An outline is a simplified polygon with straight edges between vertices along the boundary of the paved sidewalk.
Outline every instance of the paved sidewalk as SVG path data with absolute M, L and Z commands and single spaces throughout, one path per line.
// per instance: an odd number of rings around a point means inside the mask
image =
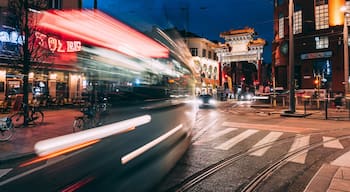
M 72 133 L 72 125 L 75 116 L 77 116 L 81 114 L 78 109 L 62 109 L 58 110 L 48 110 L 44 111 L 44 124 L 37 126 L 31 126 L 24 128 L 15 128 L 15 132 L 12 138 L 8 141 L 0 143 L 0 162 L 29 155 L 33 155 L 34 153 L 33 149 L 36 142 L 46 139 L 67 134 Z M 1 114 L 2 117 L 9 114 Z

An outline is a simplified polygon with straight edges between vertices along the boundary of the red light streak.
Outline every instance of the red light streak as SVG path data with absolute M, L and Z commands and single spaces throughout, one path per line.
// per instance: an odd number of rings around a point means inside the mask
M 64 11 L 57 10 L 49 12 L 45 11 L 41 12 L 41 18 L 37 24 L 40 29 L 49 31 L 72 37 L 90 44 L 111 49 L 125 54 L 137 57 L 141 56 L 146 57 L 168 57 L 169 53 L 169 50 L 157 42 L 143 34 L 98 10 L 76 10 Z
M 85 179 L 84 179 L 66 188 L 61 191 L 62 192 L 71 192 L 75 191 L 85 185 L 93 180 L 95 178 L 90 177 Z

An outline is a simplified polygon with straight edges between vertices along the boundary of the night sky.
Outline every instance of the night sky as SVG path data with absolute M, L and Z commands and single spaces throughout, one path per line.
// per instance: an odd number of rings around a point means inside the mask
M 258 34 L 258 37 L 265 39 L 268 43 L 264 50 L 264 60 L 267 64 L 271 62 L 271 44 L 273 37 L 273 0 L 131 0 L 98 0 L 98 9 L 136 28 L 141 31 L 146 31 L 155 25 L 163 29 L 166 28 L 176 27 L 179 29 L 186 29 L 210 40 L 225 41 L 218 36 L 222 32 L 232 29 L 240 29 L 246 26 L 254 28 Z M 82 5 L 86 8 L 93 8 L 93 0 L 84 0 Z

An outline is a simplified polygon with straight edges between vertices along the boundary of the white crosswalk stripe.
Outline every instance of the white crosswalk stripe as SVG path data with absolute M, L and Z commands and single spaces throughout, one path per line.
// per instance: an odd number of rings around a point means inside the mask
M 252 147 L 256 147 L 261 146 L 263 145 L 274 142 L 274 141 L 278 140 L 279 137 L 283 135 L 283 133 L 281 132 L 271 132 L 267 135 L 261 140 Z M 272 147 L 273 146 L 268 146 L 261 149 L 251 153 L 250 155 L 257 156 L 263 156 L 266 152 L 266 151 Z
M 333 161 L 332 160 L 331 165 L 346 167 L 350 167 L 350 151 L 349 151 L 345 153 L 344 154 Z
M 204 145 L 214 141 L 218 144 L 218 141 L 223 141 L 222 142 L 213 147 L 220 150 L 230 150 L 241 142 L 248 139 L 253 135 L 259 132 L 263 134 L 266 134 L 266 130 L 241 128 L 242 127 L 228 127 L 221 130 L 215 132 L 203 133 L 199 136 L 197 141 L 192 144 L 195 145 Z M 285 132 L 275 131 L 270 131 L 270 132 L 261 139 L 255 142 L 255 144 L 248 150 L 249 156 L 263 157 L 269 150 L 273 150 L 275 146 L 269 144 L 272 144 L 279 140 Z M 310 135 L 304 135 L 297 134 L 294 139 L 294 140 L 289 149 L 288 152 L 289 153 L 299 150 L 306 147 L 310 146 Z M 333 137 L 321 136 L 324 143 L 323 146 L 325 148 L 340 149 L 344 149 L 343 145 L 341 144 L 339 140 L 335 140 Z M 301 164 L 305 164 L 308 152 L 307 151 L 294 157 L 288 159 L 286 161 Z M 350 162 L 350 151 L 348 154 L 333 163 L 345 164 L 350 167 L 350 163 L 343 163 L 346 162 Z M 227 140 L 222 140 L 228 137 L 220 138 L 228 134 L 233 134 L 234 136 L 234 131 L 238 130 L 245 130 L 238 134 Z M 252 149 L 265 145 L 267 146 L 255 151 Z
M 200 145 L 213 140 L 224 135 L 234 131 L 238 129 L 236 128 L 227 128 L 222 130 L 221 130 L 211 135 L 210 135 L 207 137 L 199 140 L 192 144 L 196 145 Z
M 0 178 L 4 176 L 12 170 L 12 168 L 9 168 L 5 169 L 0 169 Z
M 257 130 L 252 130 L 250 129 L 243 132 L 235 137 L 232 138 L 227 141 L 216 147 L 214 148 L 217 149 L 224 150 L 228 150 L 233 147 L 240 142 L 244 140 L 259 131 Z
M 299 149 L 303 147 L 309 146 L 310 142 L 310 136 L 308 135 L 309 136 L 297 137 L 296 138 L 293 143 L 290 149 L 289 148 L 289 152 L 292 152 Z M 302 164 L 305 164 L 307 153 L 303 153 L 293 158 L 286 161 Z
M 326 141 L 332 140 L 335 138 L 331 137 L 327 137 L 323 136 L 323 140 L 325 143 L 322 145 L 326 148 L 331 148 L 340 149 L 344 149 L 343 145 L 341 144 L 339 140 L 330 141 L 330 142 L 326 142 Z

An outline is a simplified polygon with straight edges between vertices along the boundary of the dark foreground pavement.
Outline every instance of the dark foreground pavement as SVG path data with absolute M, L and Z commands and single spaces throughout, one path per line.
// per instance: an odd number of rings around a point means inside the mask
M 0 143 L 0 163 L 17 158 L 35 155 L 34 150 L 33 151 L 35 143 L 41 140 L 72 133 L 72 125 L 75 117 L 81 114 L 78 109 L 63 109 L 59 110 L 50 110 L 44 111 L 45 116 L 43 124 L 38 126 L 30 126 L 26 128 L 15 128 L 14 136 L 8 141 Z M 220 106 L 226 108 L 236 113 L 247 113 L 251 114 L 244 117 L 248 118 L 252 118 L 256 119 L 257 116 L 264 119 L 263 124 L 276 124 L 276 121 L 285 124 L 302 128 L 316 128 L 319 130 L 323 130 L 331 128 L 335 128 L 350 129 L 350 120 L 325 120 L 323 112 L 317 111 L 307 111 L 312 115 L 304 117 L 285 117 L 278 115 L 283 112 L 283 109 L 273 108 L 255 108 L 249 107 L 244 109 L 236 106 L 236 108 L 232 107 L 237 104 L 233 101 L 228 101 L 220 104 L 222 105 Z M 344 166 L 337 166 L 325 165 L 321 167 L 304 191 L 350 191 L 350 161 L 344 163 Z M 301 114 L 305 111 L 298 109 L 297 113 Z M 252 121 L 251 122 L 260 123 L 263 121 Z M 9 114 L 4 114 L 0 116 L 5 116 Z

